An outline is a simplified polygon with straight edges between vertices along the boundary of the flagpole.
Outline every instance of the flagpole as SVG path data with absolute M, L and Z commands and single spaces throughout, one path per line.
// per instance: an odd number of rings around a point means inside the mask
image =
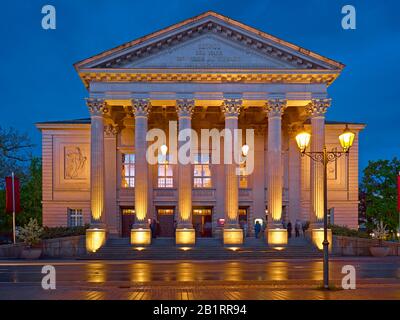
M 14 172 L 12 172 L 12 196 L 13 202 L 12 200 L 13 210 L 13 243 L 16 244 L 16 232 L 15 210 L 15 193 L 14 176 Z

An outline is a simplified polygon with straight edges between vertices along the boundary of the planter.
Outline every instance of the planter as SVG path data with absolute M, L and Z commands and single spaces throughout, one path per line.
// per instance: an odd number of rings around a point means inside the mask
M 21 253 L 21 258 L 24 259 L 37 259 L 41 256 L 42 252 L 42 249 L 40 248 L 24 248 Z
M 375 257 L 384 257 L 388 255 L 389 253 L 389 247 L 381 246 L 374 246 L 369 248 L 371 255 Z

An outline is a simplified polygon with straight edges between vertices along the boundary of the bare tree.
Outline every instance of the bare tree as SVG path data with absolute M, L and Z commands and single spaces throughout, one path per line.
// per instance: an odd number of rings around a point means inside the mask
M 27 168 L 32 157 L 31 153 L 33 145 L 30 140 L 29 136 L 25 133 L 21 133 L 17 130 L 13 128 L 4 129 L 0 126 L 0 186 L 4 186 L 4 177 L 8 175 L 13 171 L 23 179 Z

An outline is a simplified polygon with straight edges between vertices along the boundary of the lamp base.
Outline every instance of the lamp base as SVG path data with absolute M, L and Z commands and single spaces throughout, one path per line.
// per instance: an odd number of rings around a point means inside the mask
M 230 228 L 228 229 L 224 229 L 223 232 L 223 241 L 224 245 L 242 245 L 243 243 L 243 230 L 239 228 Z
M 277 228 L 271 228 L 266 230 L 266 238 L 268 245 L 274 246 L 278 246 L 287 245 L 288 241 L 287 229 Z
M 313 244 L 320 250 L 324 249 L 323 248 L 324 230 L 325 229 L 321 228 L 311 229 L 311 239 Z M 331 229 L 327 229 L 328 233 L 329 248 L 329 252 L 333 251 L 332 250 L 332 231 Z
M 196 239 L 195 235 L 195 231 L 193 228 L 187 229 L 189 228 L 184 228 L 182 229 L 176 229 L 176 234 L 175 232 L 176 240 L 176 245 L 195 245 Z
M 92 253 L 96 252 L 99 249 L 105 244 L 106 240 L 106 229 L 92 228 L 86 230 L 86 251 Z
M 139 228 L 135 229 L 131 229 L 131 235 L 130 239 L 131 245 L 137 246 L 150 245 L 151 243 L 151 230 L 147 228 Z

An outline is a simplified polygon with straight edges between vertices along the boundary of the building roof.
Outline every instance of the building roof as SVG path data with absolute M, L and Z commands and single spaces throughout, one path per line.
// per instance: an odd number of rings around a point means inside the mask
M 239 29 L 259 37 L 269 42 L 291 51 L 296 52 L 304 57 L 307 57 L 329 65 L 333 68 L 341 70 L 346 66 L 343 63 L 336 61 L 304 48 L 252 27 L 215 12 L 211 11 L 208 11 L 188 19 L 147 35 L 120 45 L 114 48 L 110 49 L 78 62 L 73 65 L 78 70 L 89 66 L 90 64 L 93 68 L 96 64 L 96 61 L 103 60 L 108 57 L 121 53 L 124 53 L 134 47 L 139 46 L 147 42 L 153 42 L 160 38 L 171 36 L 174 32 L 190 27 L 199 23 L 206 23 L 214 22 L 221 26 L 235 27 Z

